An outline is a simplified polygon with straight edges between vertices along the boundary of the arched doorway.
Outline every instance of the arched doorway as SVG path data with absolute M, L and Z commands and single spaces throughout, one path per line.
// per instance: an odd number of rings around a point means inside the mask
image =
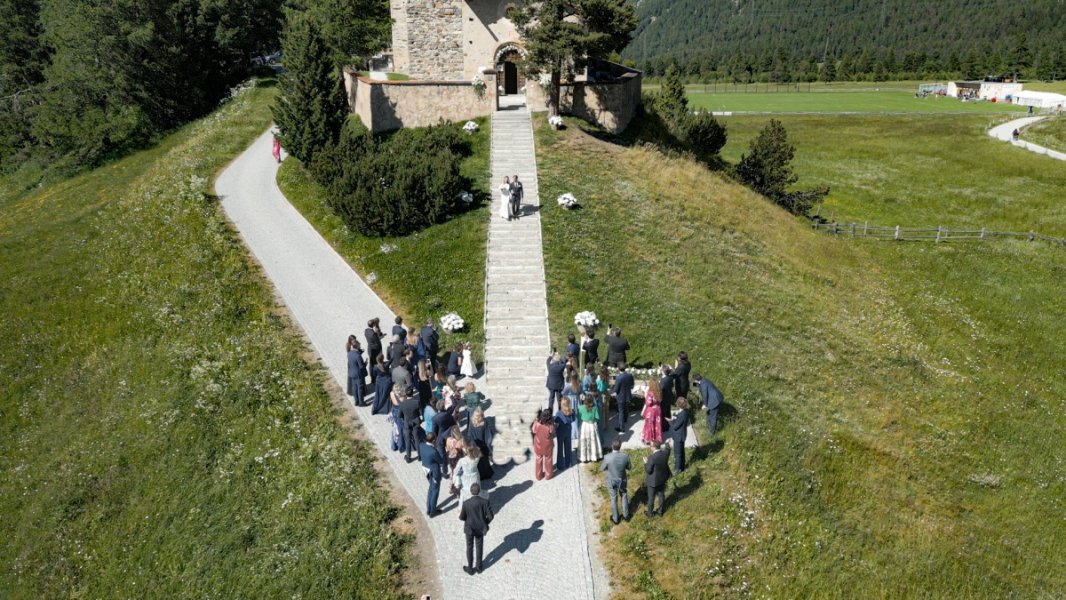
M 525 84 L 525 79 L 518 67 L 524 57 L 524 49 L 514 44 L 505 44 L 498 49 L 495 55 L 495 61 L 501 95 L 512 95 L 521 93 Z

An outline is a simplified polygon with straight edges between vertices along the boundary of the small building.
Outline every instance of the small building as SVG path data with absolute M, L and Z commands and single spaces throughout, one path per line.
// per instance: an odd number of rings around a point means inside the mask
M 1010 101 L 1015 93 L 1022 91 L 1023 87 L 1022 83 L 989 81 L 954 81 L 947 84 L 946 95 L 963 100 L 981 100 L 997 102 Z
M 1034 107 L 1035 109 L 1055 111 L 1061 113 L 1066 107 L 1066 95 L 1051 92 L 1033 91 L 1020 91 L 1013 95 L 1013 101 L 1015 105 Z

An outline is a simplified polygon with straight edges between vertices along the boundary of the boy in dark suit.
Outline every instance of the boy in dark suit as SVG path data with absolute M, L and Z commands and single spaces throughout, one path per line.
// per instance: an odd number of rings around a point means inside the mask
M 676 472 L 682 472 L 686 469 L 685 456 L 685 444 L 687 437 L 687 431 L 689 424 L 689 418 L 687 410 L 687 404 L 685 398 L 678 398 L 676 404 L 679 410 L 669 424 L 669 433 L 673 444 L 674 460 L 674 468 Z
M 483 539 L 494 516 L 489 501 L 479 496 L 481 489 L 479 483 L 473 483 L 470 490 L 472 497 L 463 503 L 459 516 L 459 519 L 465 522 L 464 531 L 466 538 L 467 565 L 463 567 L 465 572 L 471 575 L 482 572 L 483 544 Z M 476 546 L 476 569 L 474 565 L 474 556 Z

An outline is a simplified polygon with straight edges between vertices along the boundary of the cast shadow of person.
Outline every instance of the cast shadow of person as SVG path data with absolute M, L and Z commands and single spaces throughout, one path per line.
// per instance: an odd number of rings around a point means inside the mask
M 491 499 L 494 512 L 499 513 L 506 504 L 520 494 L 531 488 L 534 483 L 530 480 L 526 480 L 522 482 L 493 488 Z
M 518 554 L 523 554 L 534 544 L 540 541 L 543 535 L 543 520 L 537 519 L 527 528 L 512 532 L 506 535 L 502 542 L 483 558 L 482 567 L 487 568 L 502 560 L 504 556 L 512 550 L 517 550 Z

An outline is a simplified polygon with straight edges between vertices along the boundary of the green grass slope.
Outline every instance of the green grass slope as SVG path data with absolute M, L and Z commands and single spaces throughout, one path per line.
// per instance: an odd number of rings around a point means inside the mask
M 397 511 L 378 487 L 370 447 L 352 443 L 336 421 L 322 373 L 303 361 L 304 345 L 274 312 L 271 294 L 210 195 L 210 178 L 269 125 L 272 88 L 248 90 L 207 118 L 186 127 L 155 148 L 78 177 L 25 194 L 5 194 L 0 200 L 0 363 L 0 589 L 4 598 L 115 597 L 167 598 L 300 597 L 382 598 L 399 596 L 397 572 L 407 560 L 406 541 L 390 527 Z
M 760 93 L 749 92 L 729 93 L 715 93 L 712 86 L 689 86 L 690 107 L 694 110 L 706 110 L 719 112 L 822 113 L 982 113 L 1025 112 L 1025 108 L 1009 104 L 986 102 L 962 102 L 956 99 L 935 97 L 917 98 L 914 94 L 915 86 L 907 90 L 874 90 L 836 91 L 824 90 L 816 92 Z
M 427 317 L 436 319 L 453 310 L 464 319 L 467 328 L 454 334 L 441 330 L 441 347 L 444 352 L 451 350 L 456 342 L 473 341 L 475 357 L 482 356 L 484 339 L 484 280 L 489 210 L 488 178 L 491 135 L 489 118 L 476 119 L 481 129 L 470 137 L 471 153 L 460 165 L 461 173 L 475 183 L 472 193 L 486 204 L 409 236 L 370 238 L 349 230 L 326 203 L 327 191 L 315 181 L 299 161 L 287 158 L 278 174 L 278 185 L 292 204 L 353 268 L 365 278 L 372 273 L 377 277 L 372 287 L 407 324 L 421 324 Z M 391 327 L 391 322 L 382 326 L 387 332 Z
M 1036 123 L 1026 128 L 1022 133 L 1022 138 L 1026 140 L 1048 148 L 1062 152 L 1066 152 L 1066 117 L 1062 116 L 1055 116 Z
M 1061 293 L 1066 255 L 1049 245 L 1012 242 L 967 246 L 850 241 L 818 233 L 758 197 L 680 157 L 667 156 L 651 148 L 611 146 L 572 128 L 558 133 L 541 126 L 537 131 L 550 317 L 554 339 L 573 331 L 573 313 L 588 309 L 625 329 L 636 363 L 666 362 L 683 348 L 693 357 L 694 369 L 715 379 L 726 394 L 725 428 L 711 444 L 701 417 L 696 430 L 704 445 L 689 455 L 693 466 L 671 482 L 664 519 L 644 518 L 643 473 L 634 474 L 629 487 L 635 492 L 634 521 L 611 529 L 604 520 L 606 560 L 620 598 L 770 597 L 775 598 L 956 598 L 1055 597 L 1066 591 L 1066 523 L 1061 519 L 1066 483 L 1063 479 L 1066 387 L 1061 358 L 1066 351 L 1066 308 Z M 823 156 L 820 172 L 849 177 L 842 151 Z M 1048 190 L 1056 175 L 1032 171 L 1014 185 Z M 583 203 L 580 210 L 565 212 L 552 199 L 570 191 Z M 964 119 L 954 132 L 961 143 L 979 145 L 983 130 L 969 133 Z M 821 120 L 805 132 L 791 119 L 785 123 L 802 140 L 827 131 Z M 863 141 L 889 135 L 890 124 L 870 124 Z M 934 195 L 938 180 L 917 191 L 950 208 L 953 200 Z M 991 156 L 1010 162 L 1012 149 L 989 141 Z M 1054 212 L 1034 224 L 1051 229 L 1065 224 Z M 909 132 L 896 129 L 895 148 L 910 147 Z M 1029 195 L 1018 204 L 1025 219 L 1027 205 L 1048 199 Z M 941 167 L 946 172 L 970 163 L 963 156 Z M 887 218 L 871 200 L 871 218 Z M 901 175 L 899 185 L 918 185 Z

